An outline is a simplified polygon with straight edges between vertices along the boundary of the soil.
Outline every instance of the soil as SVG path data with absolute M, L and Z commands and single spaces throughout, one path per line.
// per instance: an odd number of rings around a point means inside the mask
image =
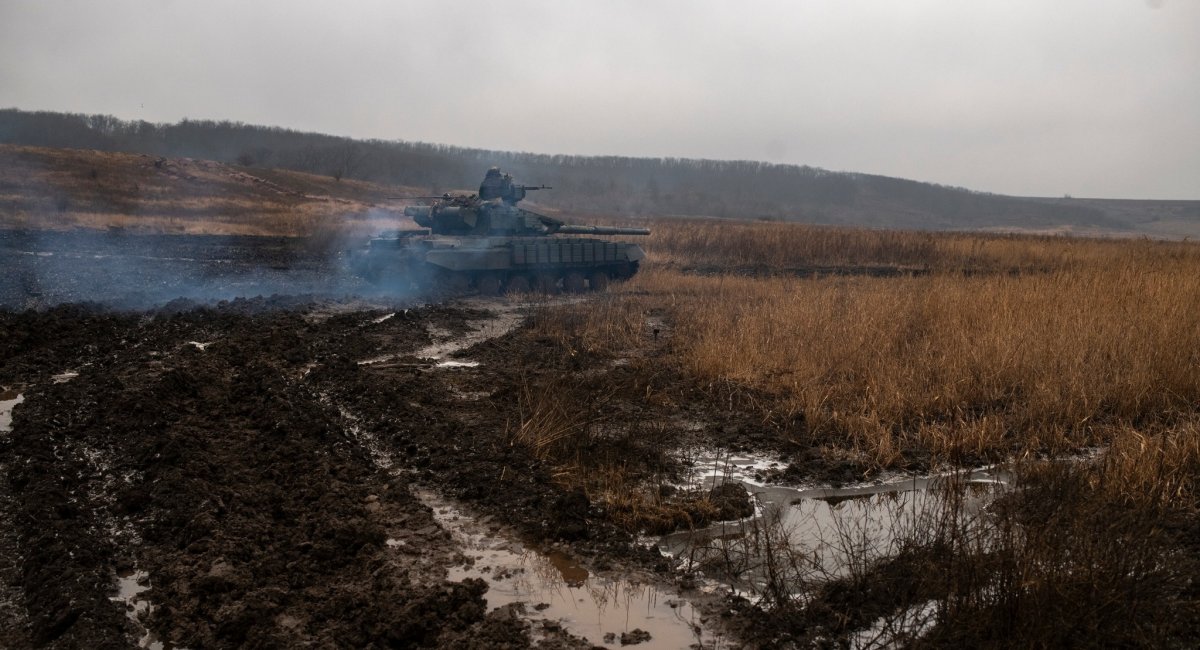
M 595 570 L 670 582 L 669 562 L 620 525 L 613 512 L 531 447 L 513 440 L 530 392 L 547 392 L 582 410 L 574 416 L 591 430 L 579 452 L 596 459 L 627 458 L 632 480 L 672 475 L 680 463 L 665 452 L 700 439 L 738 447 L 770 439 L 768 428 L 751 412 L 718 407 L 676 374 L 646 371 L 663 351 L 648 333 L 646 358 L 619 364 L 540 339 L 521 323 L 530 305 L 476 299 L 432 304 L 328 292 L 354 286 L 325 255 L 305 257 L 305 248 L 285 239 L 160 237 L 130 242 L 8 232 L 0 239 L 9 263 L 0 300 L 0 393 L 24 397 L 13 409 L 11 431 L 0 433 L 0 627 L 0 647 L 121 648 L 158 642 L 170 647 L 588 647 L 559 626 L 533 625 L 513 606 L 487 612 L 484 581 L 446 579 L 461 550 L 414 493 L 417 485 L 434 489 L 501 523 L 533 548 L 554 548 Z M 197 279 L 238 292 L 249 275 L 295 291 L 262 297 L 176 299 Z M 112 255 L 119 263 L 91 275 L 46 259 L 85 259 L 84 253 Z M 455 340 L 482 341 L 451 354 L 468 362 L 439 367 L 423 350 L 456 350 Z M 743 492 L 722 491 L 718 511 L 731 516 L 749 508 Z M 517 327 L 470 338 L 498 315 Z M 136 576 L 137 596 L 118 593 L 119 580 Z M 618 640 L 626 645 L 646 640 L 633 629 Z M 152 292 L 129 290 L 161 279 Z

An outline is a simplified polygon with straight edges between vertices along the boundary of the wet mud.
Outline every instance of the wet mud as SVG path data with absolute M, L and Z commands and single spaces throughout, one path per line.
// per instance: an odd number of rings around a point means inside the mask
M 583 643 L 565 631 L 539 628 L 534 640 L 529 617 L 493 612 L 485 580 L 450 573 L 462 549 L 410 487 L 418 479 L 475 502 L 533 541 L 586 540 L 595 555 L 609 547 L 653 563 L 654 551 L 629 546 L 631 537 L 594 522 L 586 496 L 559 488 L 535 458 L 501 440 L 491 399 L 463 399 L 464 390 L 492 380 L 461 374 L 486 372 L 474 364 L 449 358 L 461 348 L 510 331 L 523 319 L 509 308 L 384 306 L 376 310 L 344 310 L 326 303 L 280 309 L 271 298 L 217 306 L 130 313 L 87 306 L 61 306 L 42 311 L 0 312 L 4 426 L 0 447 L 4 471 L 0 578 L 6 613 L 0 638 L 2 647 L 188 647 L 293 646 L 506 647 Z M 361 365 L 359 361 L 392 353 L 414 363 Z
M 798 496 L 767 481 L 862 481 L 862 467 L 825 462 L 779 432 L 795 423 L 765 421 L 748 391 L 726 394 L 688 380 L 668 363 L 670 324 L 651 314 L 639 349 L 617 359 L 530 327 L 530 315 L 558 300 L 460 299 L 435 305 L 394 297 L 312 294 L 310 287 L 343 287 L 319 262 L 309 262 L 287 242 L 238 244 L 178 239 L 154 249 L 175 278 L 204 277 L 227 289 L 240 275 L 217 270 L 252 259 L 266 290 L 300 255 L 299 286 L 270 297 L 159 299 L 136 291 L 109 305 L 84 303 L 92 280 L 45 275 L 40 289 L 5 276 L 0 329 L 0 648 L 452 647 L 457 648 L 740 647 L 735 633 L 757 625 L 756 645 L 771 648 L 769 628 L 745 599 L 731 608 L 723 590 L 680 564 L 683 546 L 723 526 L 745 526 L 773 504 L 783 512 Z M 548 412 L 560 418 L 567 440 L 522 438 L 522 426 Z M 16 267 L 27 272 L 55 256 L 26 255 Z M 820 504 L 872 494 L 831 491 Z M 54 254 L 94 245 L 66 239 Z M 11 233 L 0 245 L 30 244 Z

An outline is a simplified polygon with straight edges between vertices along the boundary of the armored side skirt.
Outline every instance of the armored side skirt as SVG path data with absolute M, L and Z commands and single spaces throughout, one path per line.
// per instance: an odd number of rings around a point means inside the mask
M 599 264 L 638 261 L 644 256 L 640 247 L 619 242 L 579 240 L 542 240 L 525 243 L 517 241 L 512 244 L 512 262 L 514 267 L 549 265 Z

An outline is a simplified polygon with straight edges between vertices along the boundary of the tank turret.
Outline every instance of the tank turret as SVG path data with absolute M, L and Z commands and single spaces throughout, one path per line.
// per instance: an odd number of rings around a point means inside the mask
M 412 218 L 419 225 L 438 235 L 480 235 L 541 236 L 557 234 L 630 235 L 649 235 L 649 229 L 570 225 L 558 219 L 516 207 L 528 191 L 550 189 L 544 185 L 535 187 L 507 184 L 500 190 L 505 194 L 488 199 L 491 191 L 485 193 L 482 185 L 480 195 L 445 195 L 429 206 L 411 206 L 405 208 L 404 214 Z
M 426 230 L 404 231 L 372 239 L 367 249 L 355 257 L 355 270 L 372 281 L 447 285 L 456 289 L 474 288 L 485 294 L 530 290 L 575 292 L 604 289 L 610 281 L 627 279 L 635 273 L 645 252 L 635 244 L 617 241 L 561 236 L 566 235 L 649 235 L 649 229 L 569 224 L 561 220 L 520 208 L 517 204 L 530 192 L 551 187 L 518 185 L 496 167 L 489 169 L 477 193 L 414 198 L 435 199 L 431 205 L 405 207 L 404 214 Z

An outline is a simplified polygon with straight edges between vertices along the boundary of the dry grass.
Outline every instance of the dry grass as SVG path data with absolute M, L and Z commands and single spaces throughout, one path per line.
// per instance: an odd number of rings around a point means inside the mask
M 916 603 L 935 601 L 937 625 L 916 645 L 947 646 L 1178 645 L 1200 630 L 1200 606 L 1195 595 L 1200 504 L 1200 249 L 1189 242 L 879 232 L 778 225 L 667 222 L 650 239 L 652 263 L 632 281 L 587 304 L 550 308 L 539 314 L 534 328 L 566 349 L 616 357 L 644 354 L 647 369 L 669 366 L 722 400 L 743 389 L 783 438 L 886 468 L 926 458 L 970 465 L 984 458 L 1016 460 L 1014 489 L 981 514 L 968 513 L 962 491 L 949 490 L 920 524 L 895 536 L 900 553 L 874 558 L 864 546 L 860 572 L 846 579 L 813 581 L 808 556 L 765 522 L 753 560 L 769 577 L 761 593 L 775 635 L 779 621 L 799 621 L 797 637 L 846 638 L 878 616 L 904 618 Z M 658 514 L 628 476 L 616 474 L 607 498 L 628 526 L 648 526 Z M 1045 461 L 1040 458 L 1092 445 L 1104 447 L 1094 461 Z M 745 571 L 748 555 L 729 554 L 724 569 Z M 660 351 L 647 344 L 652 324 L 663 329 Z M 852 616 L 870 605 L 878 610 L 865 618 Z M 882 267 L 903 272 L 880 278 Z
M 1127 430 L 1194 420 L 1200 399 L 1200 321 L 1193 306 L 1200 303 L 1200 245 L 1139 240 L 1076 240 L 1036 237 L 842 231 L 771 224 L 677 224 L 656 232 L 655 258 L 673 260 L 667 268 L 651 266 L 630 283 L 591 305 L 567 307 L 542 317 L 538 327 L 583 349 L 619 354 L 645 338 L 648 315 L 661 314 L 670 327 L 671 360 L 703 383 L 751 387 L 778 396 L 768 407 L 804 424 L 781 433 L 798 439 L 851 448 L 880 467 L 899 463 L 905 450 L 924 450 L 949 460 L 1066 449 L 1109 442 Z M 744 260 L 766 260 L 774 270 L 801 268 L 809 260 L 850 265 L 917 264 L 927 254 L 931 273 L 898 277 L 757 275 L 687 274 L 674 269 L 713 260 L 735 265 Z M 806 248 L 798 243 L 815 229 L 823 233 L 821 241 Z
M 1188 425 L 1163 431 L 1151 438 L 1133 430 L 1117 438 L 1101 463 L 1040 463 L 1021 471 L 1020 490 L 996 510 L 973 539 L 952 528 L 927 548 L 942 550 L 925 579 L 943 596 L 933 645 L 978 645 L 982 639 L 1028 647 L 1096 646 L 1127 647 L 1173 647 L 1194 642 L 1200 620 L 1200 605 L 1193 587 L 1198 573 L 1195 484 L 1200 456 L 1196 450 L 1196 427 Z
M 857 278 L 817 281 L 737 278 L 695 279 L 665 274 L 647 279 L 647 285 L 700 282 L 706 290 L 676 307 L 676 349 L 689 370 L 701 378 L 725 378 L 779 392 L 789 408 L 804 414 L 809 436 L 842 436 L 886 459 L 890 449 L 912 439 L 938 453 L 980 453 L 1012 441 L 1055 447 L 1099 442 L 1090 435 L 1096 425 L 1170 418 L 1200 402 L 1200 319 L 1195 318 L 1193 305 L 1200 304 L 1200 276 L 1186 267 L 1149 270 L 1124 268 L 988 277 Z
M 209 161 L 185 159 L 161 159 L 144 155 L 0 145 L 0 227 L 48 229 L 102 229 L 116 227 L 156 233 L 306 236 L 331 229 L 357 230 L 369 223 L 373 229 L 393 228 L 410 223 L 385 197 L 405 191 L 356 181 L 341 181 L 304 173 L 246 169 Z
M 662 219 L 651 222 L 652 234 L 648 239 L 652 262 L 659 266 L 674 266 L 728 272 L 739 268 L 763 271 L 807 270 L 822 271 L 888 269 L 918 272 L 939 271 L 982 272 L 1063 269 L 1100 265 L 1146 255 L 1183 256 L 1200 262 L 1200 250 L 1183 243 L 1132 239 L 1090 239 L 1077 237 L 900 231 L 778 223 L 755 223 L 673 219 Z

